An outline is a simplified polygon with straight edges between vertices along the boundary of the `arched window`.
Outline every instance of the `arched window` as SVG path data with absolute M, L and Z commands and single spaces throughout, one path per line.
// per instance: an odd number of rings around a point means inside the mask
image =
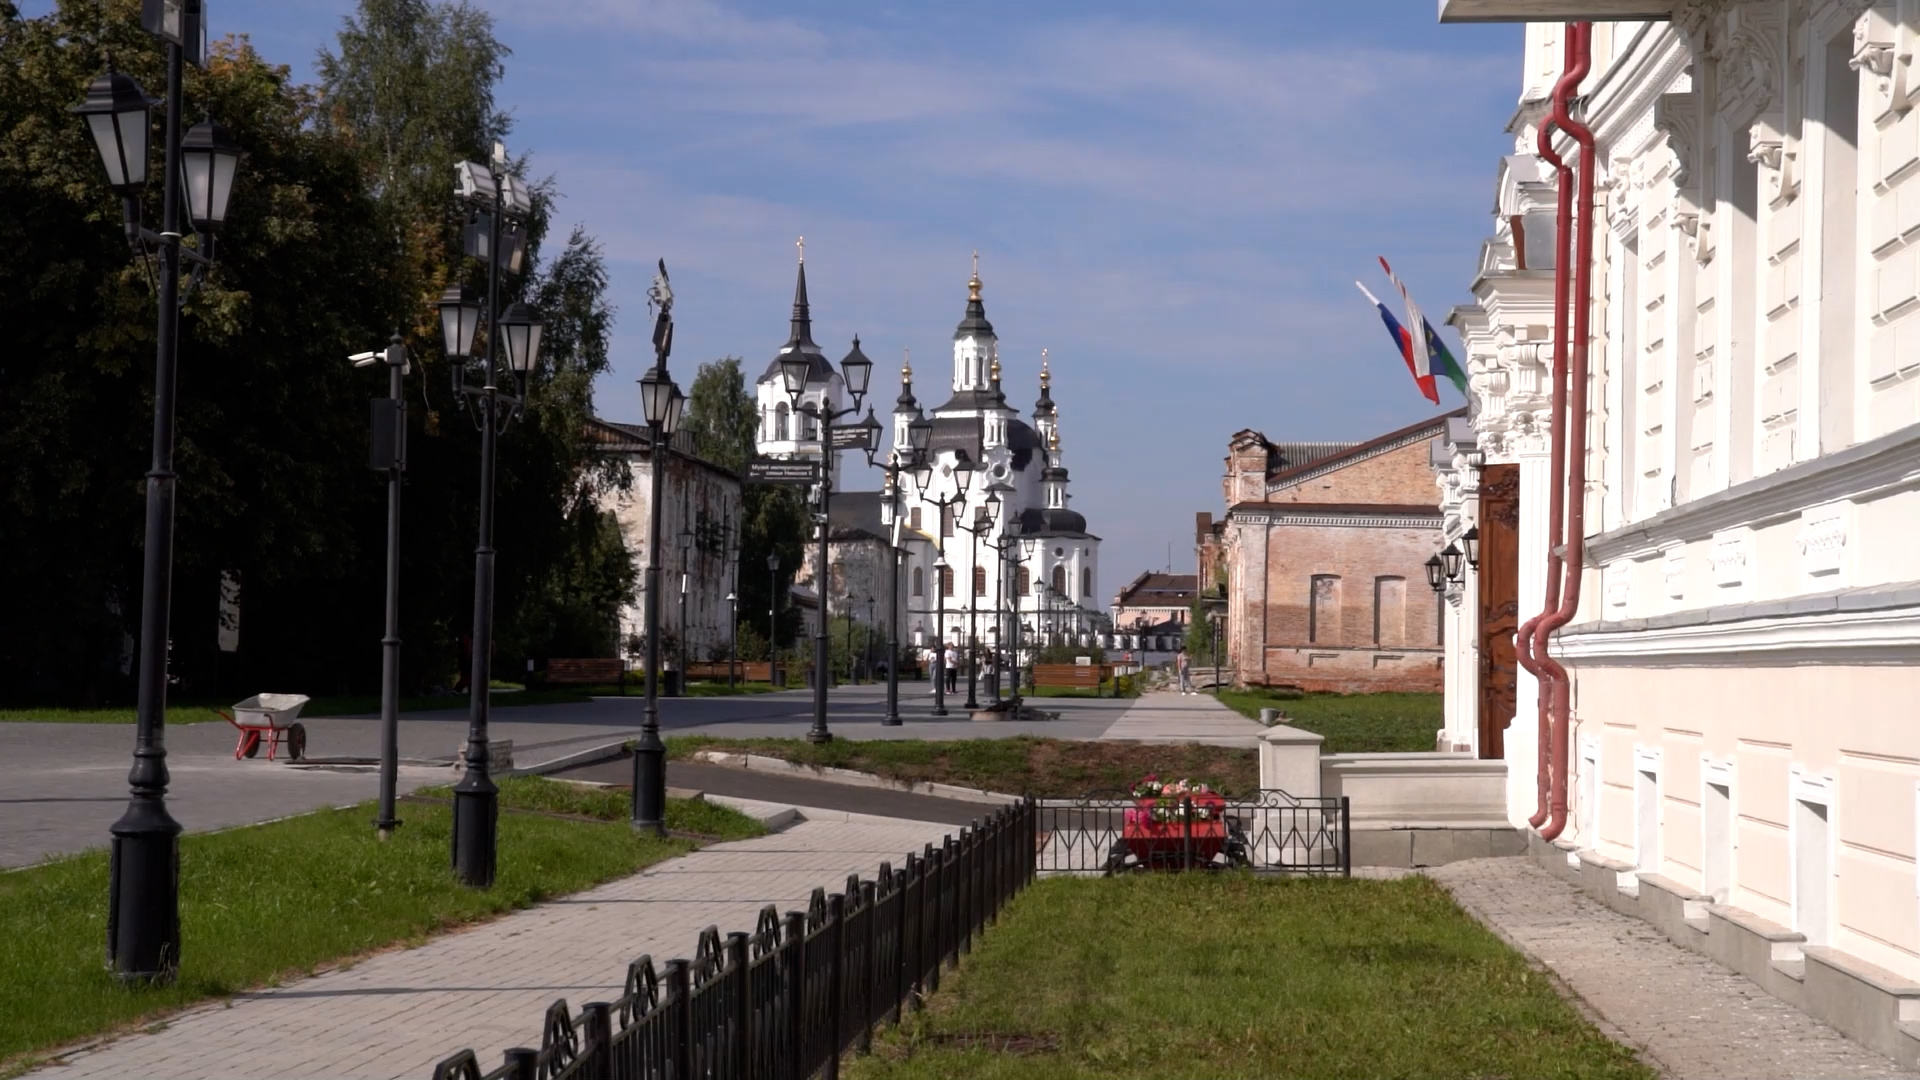
M 954 593 L 953 567 L 949 566 L 939 567 L 941 595 L 945 597 L 952 597 Z
M 778 403 L 774 412 L 774 427 L 773 440 L 778 441 L 786 441 L 789 437 L 789 406 L 785 403 Z
M 912 591 L 911 595 L 917 598 L 924 596 L 924 570 L 920 567 L 914 567 L 912 575 Z
M 1023 597 L 1030 595 L 1030 577 L 1031 571 L 1029 567 L 1021 566 L 1018 571 L 1017 580 L 1018 595 Z
M 815 422 L 814 413 L 802 410 L 800 414 L 800 439 L 810 441 L 815 438 Z
M 1052 570 L 1051 581 L 1054 592 L 1065 595 L 1066 591 L 1066 569 L 1064 565 L 1055 565 Z
M 1092 594 L 1092 579 L 1090 567 L 1083 567 L 1081 577 L 1081 596 L 1084 597 Z
M 942 538 L 955 536 L 955 519 L 952 505 L 942 505 L 941 510 L 941 534 Z
M 909 524 L 912 529 L 916 531 L 922 530 L 922 508 L 918 506 L 910 508 Z
M 974 566 L 973 571 L 973 596 L 982 597 L 986 595 L 987 581 L 986 570 L 984 566 Z

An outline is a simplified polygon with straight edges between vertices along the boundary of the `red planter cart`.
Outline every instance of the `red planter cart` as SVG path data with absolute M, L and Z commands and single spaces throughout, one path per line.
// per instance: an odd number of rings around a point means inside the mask
M 1228 823 L 1224 814 L 1226 800 L 1215 792 L 1182 796 L 1177 803 L 1170 799 L 1140 798 L 1134 808 L 1123 811 L 1122 840 L 1128 853 L 1149 867 L 1183 867 L 1210 863 L 1222 850 L 1228 838 Z M 1154 820 L 1156 806 L 1163 810 L 1163 820 Z

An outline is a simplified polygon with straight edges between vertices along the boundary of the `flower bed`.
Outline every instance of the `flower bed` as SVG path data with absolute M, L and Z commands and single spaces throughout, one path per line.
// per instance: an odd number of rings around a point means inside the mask
M 1188 865 L 1210 861 L 1220 852 L 1227 838 L 1227 825 L 1224 815 L 1225 799 L 1205 784 L 1184 780 L 1165 782 L 1150 774 L 1131 789 L 1137 805 L 1123 813 L 1122 838 L 1130 853 L 1147 865 L 1164 864 Z

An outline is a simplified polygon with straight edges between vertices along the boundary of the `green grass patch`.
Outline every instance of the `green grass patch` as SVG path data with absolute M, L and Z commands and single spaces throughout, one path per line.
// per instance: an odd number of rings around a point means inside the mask
M 1116 691 L 1116 679 L 1102 679 L 1099 691 L 1064 687 L 1030 687 L 1024 691 L 1025 696 L 1034 697 L 1132 698 L 1140 695 L 1140 680 L 1132 676 L 1122 676 L 1117 679 L 1118 686 Z
M 631 814 L 631 794 L 626 788 L 596 786 L 534 776 L 513 777 L 498 782 L 502 807 L 593 818 L 605 821 L 627 822 Z M 707 836 L 726 841 L 748 839 L 766 834 L 762 823 L 730 808 L 702 800 L 669 799 L 665 822 L 669 830 Z M 452 797 L 451 786 L 419 788 L 416 795 L 444 799 Z
M 1323 751 L 1329 753 L 1381 752 L 1427 752 L 1435 749 L 1435 733 L 1444 725 L 1442 695 L 1435 693 L 1394 692 L 1350 695 L 1250 688 L 1221 690 L 1219 700 L 1250 718 L 1258 719 L 1261 708 L 1278 708 L 1287 718 L 1282 722 L 1324 735 Z
M 1017 898 L 920 1014 L 878 1039 L 874 1055 L 851 1061 L 842 1073 L 852 1080 L 912 1080 L 961 1076 L 999 1080 L 1164 1080 L 1175 1077 L 1549 1077 L 1650 1080 L 1655 1074 L 1579 1016 L 1525 960 L 1462 912 L 1441 888 L 1422 876 L 1389 881 L 1279 879 L 1196 873 L 1040 881 Z
M 692 850 L 692 841 L 639 836 L 627 824 L 624 797 L 607 823 L 507 812 L 499 818 L 499 875 L 492 889 L 477 892 L 455 883 L 449 870 L 450 807 L 424 803 L 402 804 L 403 825 L 387 843 L 374 838 L 372 803 L 244 828 L 181 838 L 182 961 L 178 981 L 166 987 L 125 988 L 102 966 L 109 863 L 103 850 L 0 875 L 0 1076 L 24 1065 L 27 1057 L 73 1040 L 144 1022 L 180 1007 L 310 973 L 319 965 L 338 962 L 590 887 Z M 502 783 L 503 806 L 578 812 L 600 805 L 577 793 L 594 790 L 531 777 Z M 669 800 L 668 827 L 736 838 L 760 833 L 759 823 L 715 805 Z
M 1011 794 L 1031 794 L 1043 797 L 1071 797 L 1102 789 L 1128 788 L 1147 773 L 1200 780 L 1233 795 L 1258 790 L 1258 762 L 1255 750 L 1197 744 L 1074 741 L 1022 736 L 1012 738 L 945 741 L 839 740 L 817 745 L 798 739 L 723 739 L 701 736 L 668 737 L 669 756 L 682 760 L 703 749 L 762 754 L 813 766 L 848 768 L 902 781 L 948 783 Z

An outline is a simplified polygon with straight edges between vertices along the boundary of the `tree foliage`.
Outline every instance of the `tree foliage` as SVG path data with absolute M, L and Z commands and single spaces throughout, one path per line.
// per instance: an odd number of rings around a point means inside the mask
M 485 14 L 460 4 L 365 0 L 312 87 L 259 56 L 243 37 L 217 43 L 207 71 L 188 70 L 185 115 L 214 115 L 247 150 L 212 275 L 186 302 L 180 327 L 172 663 L 177 693 L 193 696 L 370 688 L 378 678 L 384 580 L 385 477 L 366 468 L 367 399 L 385 393 L 385 370 L 354 371 L 344 356 L 381 346 L 397 328 L 414 359 L 402 571 L 403 673 L 412 688 L 451 681 L 470 622 L 479 437 L 453 402 L 431 302 L 449 275 L 481 272 L 455 258 L 460 217 L 449 189 L 453 159 L 483 156 L 506 125 L 492 98 L 504 56 Z M 138 0 L 61 0 L 50 14 L 30 19 L 0 2 L 0 200 L 34 212 L 0 215 L 0 311 L 11 345 L 0 357 L 0 553 L 0 696 L 37 701 L 127 701 L 140 601 L 144 490 L 151 441 L 155 310 L 151 266 L 127 251 L 119 213 L 83 127 L 68 111 L 110 56 L 154 95 L 166 86 L 161 49 L 138 27 Z M 538 252 L 554 183 L 542 180 L 529 274 L 503 280 L 503 297 L 527 297 L 546 311 L 546 365 L 532 380 L 526 415 L 499 440 L 496 635 L 503 669 L 521 654 L 580 655 L 611 642 L 616 606 L 633 579 L 629 559 L 591 495 L 617 480 L 583 442 L 593 376 L 607 368 L 606 266 L 594 238 L 577 229 L 551 260 Z M 242 581 L 239 655 L 216 652 L 219 577 L 237 571 Z M 141 210 L 150 224 L 159 220 L 158 152 Z

